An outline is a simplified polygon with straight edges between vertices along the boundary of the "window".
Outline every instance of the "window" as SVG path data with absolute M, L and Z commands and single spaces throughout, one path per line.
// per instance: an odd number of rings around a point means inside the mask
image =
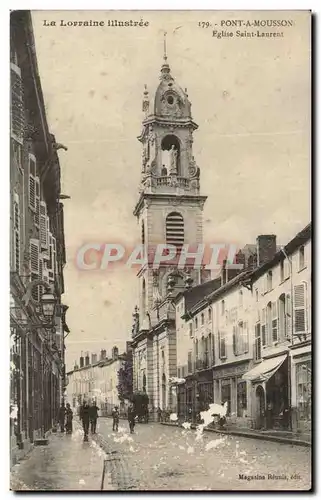
M 196 361 L 198 358 L 199 353 L 198 344 L 198 339 L 196 339 L 195 344 L 195 351 Z
M 30 239 L 30 263 L 31 281 L 34 281 L 39 279 L 39 241 L 35 239 Z M 32 296 L 34 300 L 39 301 L 39 295 L 40 291 L 38 286 L 37 286 L 32 289 Z
M 248 331 L 247 322 L 239 321 L 238 324 L 233 326 L 233 350 L 235 355 L 239 355 L 247 353 L 249 348 L 248 333 Z
M 301 246 L 299 250 L 299 270 L 302 270 L 305 266 L 305 250 L 304 246 Z
M 247 389 L 246 382 L 239 379 L 238 378 L 237 385 L 237 416 L 240 417 L 245 417 L 245 413 L 247 408 Z
M 29 155 L 29 171 L 28 192 L 28 196 L 29 206 L 31 210 L 36 211 L 36 161 L 34 156 L 33 155 Z
M 292 333 L 292 305 L 291 298 L 290 294 L 287 294 L 285 300 L 285 313 L 286 317 L 285 328 L 285 335 L 287 339 L 291 339 Z
M 303 420 L 310 421 L 311 419 L 311 360 L 306 361 L 296 365 L 296 373 L 297 395 L 297 404 L 299 416 L 299 420 Z
M 225 302 L 223 299 L 221 302 L 221 315 L 224 315 L 225 311 Z
M 21 71 L 19 67 L 12 62 L 10 66 L 11 68 L 11 114 L 11 132 L 14 138 L 18 140 L 21 144 L 23 142 L 24 120 L 23 88 L 21 76 Z
M 280 263 L 280 281 L 283 282 L 284 280 L 284 261 L 283 259 Z
M 181 249 L 184 243 L 184 220 L 181 214 L 175 212 L 171 212 L 166 218 L 166 244 L 170 245 L 174 245 L 176 248 Z
M 195 321 L 195 328 L 197 331 L 198 327 L 198 319 L 196 316 Z
M 254 352 L 255 360 L 257 361 L 261 360 L 261 327 L 260 323 L 256 323 L 255 328 L 255 354 Z
M 192 340 L 193 336 L 193 326 L 191 321 L 189 324 L 189 336 Z
M 223 379 L 221 383 L 221 401 L 224 405 L 225 402 L 229 403 L 227 405 L 227 416 L 230 416 L 231 408 L 231 385 L 229 380 L 225 380 Z
M 267 305 L 266 312 L 266 327 L 267 325 L 266 332 L 266 343 L 268 346 L 271 342 L 272 336 L 272 304 L 270 301 Z
M 192 364 L 192 353 L 190 350 L 188 353 L 188 367 L 187 367 L 189 375 L 191 372 L 192 374 L 193 369 Z
M 47 207 L 45 202 L 41 200 L 40 205 L 40 220 L 39 218 L 40 226 L 40 238 L 41 248 L 46 249 L 48 248 L 48 235 L 49 237 L 47 230 L 48 223 L 47 222 Z
M 19 275 L 20 271 L 20 213 L 19 196 L 15 192 L 14 196 L 13 209 L 13 268 Z
M 35 213 L 35 217 L 34 222 L 35 220 L 35 224 L 38 228 L 40 225 L 40 182 L 39 177 L 36 177 L 35 181 L 36 181 L 35 187 L 36 189 L 36 197 L 35 204 L 36 202 L 35 208 L 36 206 Z
M 278 320 L 279 326 L 279 337 L 281 341 L 286 338 L 286 299 L 285 294 L 283 294 L 279 297 L 278 304 L 278 309 L 279 313 L 278 316 L 279 322 Z
M 278 340 L 278 311 L 277 302 L 273 302 L 272 305 L 272 342 L 277 342 Z
M 210 307 L 208 310 L 208 320 L 211 321 L 212 319 L 212 311 Z
M 306 287 L 305 283 L 294 286 L 294 333 L 297 334 L 306 333 L 307 329 L 306 293 Z
M 208 336 L 208 348 L 207 346 L 208 354 L 208 358 L 210 365 L 213 365 L 214 363 L 213 351 L 212 344 L 213 340 L 211 332 Z
M 273 282 L 273 274 L 271 270 L 269 272 L 268 270 L 267 277 L 267 292 L 271 291 L 272 290 Z
M 262 311 L 262 317 L 261 334 L 262 346 L 266 346 L 267 342 L 267 334 L 266 315 L 266 308 L 263 308 Z
M 219 358 L 221 359 L 225 359 L 226 357 L 226 343 L 225 332 L 219 332 L 218 336 L 219 338 Z
M 204 325 L 204 313 L 202 313 L 201 316 L 201 325 Z

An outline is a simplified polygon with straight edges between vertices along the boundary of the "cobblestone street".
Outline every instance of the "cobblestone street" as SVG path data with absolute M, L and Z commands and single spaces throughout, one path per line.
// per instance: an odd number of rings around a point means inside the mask
M 107 463 L 106 473 L 116 489 L 169 490 L 271 490 L 277 489 L 300 490 L 310 490 L 310 449 L 297 446 L 209 433 L 199 435 L 195 432 L 157 424 L 137 425 L 135 435 L 128 434 L 127 422 L 122 421 L 118 433 L 113 433 L 111 419 L 100 419 L 98 430 L 102 446 L 120 459 Z M 125 477 L 122 472 L 117 472 L 117 464 L 121 464 L 121 471 L 126 471 Z M 256 475 L 261 479 L 245 479 Z M 286 478 L 278 479 L 283 474 Z M 242 480 L 239 475 L 245 475 Z
M 99 418 L 98 434 L 90 438 L 88 443 L 83 443 L 83 436 L 79 423 L 75 421 L 75 429 L 72 436 L 61 434 L 51 435 L 48 446 L 36 447 L 27 458 L 13 468 L 11 476 L 11 490 L 79 490 L 86 491 L 100 490 L 103 482 L 103 490 L 296 490 L 310 490 L 310 448 L 211 433 L 200 434 L 194 431 L 165 426 L 158 424 L 137 425 L 134 434 L 129 434 L 127 422 L 121 420 L 118 434 L 112 431 L 112 419 Z

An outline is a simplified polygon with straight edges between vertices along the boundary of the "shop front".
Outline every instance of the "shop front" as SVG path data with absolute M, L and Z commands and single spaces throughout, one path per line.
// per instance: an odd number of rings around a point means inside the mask
M 284 354 L 263 360 L 253 368 L 243 375 L 242 380 L 250 382 L 251 408 L 250 414 L 251 420 L 251 426 L 256 429 L 288 429 L 290 425 L 289 380 L 289 359 L 288 354 Z
M 312 401 L 312 370 L 311 345 L 297 349 L 291 350 L 291 387 L 292 417 L 292 427 L 294 431 L 311 433 Z
M 250 365 L 250 361 L 244 361 L 228 366 L 213 368 L 213 386 L 214 402 L 218 404 L 223 404 L 227 403 L 227 416 L 230 422 L 236 425 L 243 426 L 249 426 L 248 415 L 249 409 L 248 392 L 250 384 L 242 379 L 243 375 L 249 370 Z

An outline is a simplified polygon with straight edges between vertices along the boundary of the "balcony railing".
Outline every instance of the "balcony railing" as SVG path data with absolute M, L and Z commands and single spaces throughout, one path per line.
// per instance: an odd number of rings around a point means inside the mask
M 176 177 L 175 180 L 172 177 L 168 176 L 161 176 L 163 177 L 158 177 L 156 178 L 156 182 L 157 186 L 171 186 L 175 187 L 175 183 L 177 183 L 177 187 L 188 188 L 189 186 L 189 179 L 184 177 Z

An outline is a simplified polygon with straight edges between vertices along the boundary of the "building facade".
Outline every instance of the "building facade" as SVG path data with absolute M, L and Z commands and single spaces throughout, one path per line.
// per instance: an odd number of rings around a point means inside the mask
M 66 399 L 75 410 L 85 400 L 90 402 L 95 401 L 100 410 L 102 416 L 110 415 L 112 410 L 115 405 L 123 407 L 123 403 L 119 397 L 119 370 L 123 367 L 126 360 L 126 354 L 118 354 L 118 348 L 114 346 L 110 359 L 106 355 L 106 350 L 101 350 L 100 357 L 97 361 L 97 355 L 92 354 L 90 359 L 89 353 L 80 356 L 79 365 L 75 365 L 74 369 L 67 373 L 68 382 Z
M 134 313 L 133 342 L 133 373 L 134 390 L 146 391 L 149 397 L 150 405 L 155 411 L 158 407 L 165 409 L 173 405 L 173 394 L 168 381 L 177 374 L 176 357 L 176 338 L 174 296 L 192 283 L 199 284 L 201 280 L 200 268 L 186 266 L 178 270 L 178 259 L 169 254 L 168 262 L 162 263 L 157 269 L 153 266 L 156 246 L 160 244 L 172 245 L 179 256 L 184 244 L 195 245 L 202 243 L 202 213 L 206 197 L 200 195 L 200 170 L 196 164 L 193 154 L 193 134 L 197 127 L 191 116 L 191 105 L 186 92 L 175 82 L 165 56 L 161 70 L 160 81 L 154 97 L 151 101 L 145 88 L 143 103 L 144 118 L 142 132 L 139 139 L 143 147 L 140 192 L 140 196 L 134 211 L 140 230 L 142 248 L 147 261 L 138 274 L 139 288 L 139 306 Z
M 63 269 L 65 264 L 65 250 L 63 216 L 63 205 L 60 201 L 60 166 L 57 151 L 61 146 L 57 144 L 53 135 L 49 132 L 38 69 L 30 13 L 26 11 L 11 12 L 10 62 L 11 82 L 10 193 L 10 287 L 11 391 L 11 455 L 12 461 L 25 452 L 35 439 L 42 437 L 52 428 L 65 387 L 64 360 L 64 332 L 68 330 L 65 320 L 66 306 L 61 302 L 64 291 Z M 51 330 L 41 327 L 42 321 L 39 307 L 41 297 L 45 290 L 44 285 L 50 286 L 56 298 L 56 313 Z
M 176 302 L 177 348 L 178 378 L 183 377 L 186 382 L 178 386 L 178 412 L 183 418 L 192 413 L 195 419 L 198 412 L 207 408 L 210 403 L 228 403 L 228 418 L 237 425 L 255 428 L 282 428 L 303 431 L 311 429 L 311 227 L 309 224 L 283 248 L 278 250 L 275 235 L 258 236 L 256 258 L 238 274 L 229 277 L 223 268 L 220 282 L 211 293 L 204 293 L 200 300 L 189 305 L 187 299 L 193 289 L 178 296 Z

